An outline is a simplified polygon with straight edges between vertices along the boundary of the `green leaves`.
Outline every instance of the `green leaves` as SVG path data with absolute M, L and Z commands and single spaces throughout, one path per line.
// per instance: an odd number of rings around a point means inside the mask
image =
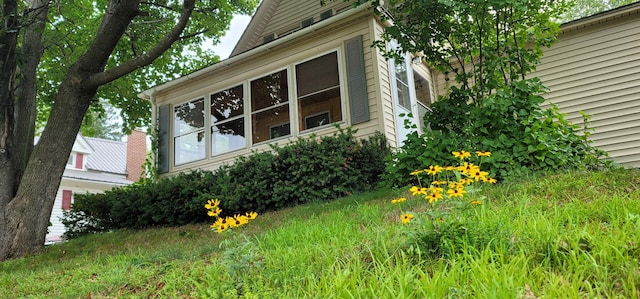
M 220 199 L 223 216 L 252 211 L 263 212 L 311 202 L 332 200 L 358 191 L 370 190 L 376 187 L 385 167 L 384 158 L 391 154 L 384 134 L 376 133 L 367 139 L 357 140 L 354 136 L 355 132 L 348 127 L 332 135 L 319 138 L 313 135 L 299 139 L 283 147 L 273 145 L 272 150 L 239 157 L 232 165 L 226 165 L 212 172 L 198 170 L 159 180 L 115 189 L 101 194 L 77 194 L 71 211 L 65 214 L 63 222 L 68 228 L 67 237 L 74 237 L 89 233 L 122 228 L 141 228 L 163 225 L 181 225 L 194 222 L 205 222 L 208 217 L 203 205 L 213 198 Z
M 137 70 L 100 88 L 90 110 L 98 114 L 105 113 L 101 103 L 105 102 L 121 111 L 124 132 L 137 127 L 149 126 L 150 121 L 150 102 L 137 98 L 137 93 L 151 87 L 187 74 L 217 62 L 219 58 L 215 53 L 203 47 L 204 39 L 211 39 L 214 44 L 219 42 L 219 38 L 227 32 L 233 14 L 251 14 L 257 5 L 258 0 L 239 0 L 229 1 L 216 0 L 212 1 L 196 1 L 197 5 L 181 40 L 177 42 L 167 51 L 146 68 Z M 45 51 L 38 69 L 38 126 L 42 126 L 47 122 L 49 108 L 57 93 L 61 82 L 69 69 L 87 49 L 94 38 L 107 7 L 107 1 L 72 0 L 56 3 L 55 9 L 50 9 L 50 21 L 43 35 Z M 124 36 L 119 41 L 107 64 L 107 70 L 144 54 L 156 45 L 174 26 L 182 7 L 182 1 L 169 1 L 155 0 L 141 2 L 139 15 L 130 23 Z

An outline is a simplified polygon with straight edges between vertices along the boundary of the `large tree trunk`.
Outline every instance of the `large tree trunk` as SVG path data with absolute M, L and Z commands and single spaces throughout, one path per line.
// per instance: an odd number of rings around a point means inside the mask
M 32 127 L 16 126 L 22 137 L 12 133 L 14 129 L 14 109 L 22 116 L 29 119 L 24 122 L 31 122 L 30 113 L 35 106 L 25 103 L 14 108 L 14 74 L 16 68 L 15 49 L 6 46 L 17 45 L 17 32 L 14 37 L 6 32 L 12 32 L 0 30 L 0 58 L 13 64 L 2 64 L 0 70 L 0 131 L 0 260 L 17 257 L 40 250 L 43 246 L 56 194 L 69 156 L 83 119 L 99 87 L 151 63 L 179 39 L 193 11 L 195 0 L 184 0 L 182 13 L 175 27 L 148 52 L 125 63 L 105 71 L 105 66 L 114 49 L 132 20 L 140 13 L 139 8 L 140 0 L 110 0 L 99 29 L 92 43 L 88 49 L 69 70 L 59 89 L 46 126 L 38 142 L 25 163 L 25 151 L 29 151 L 30 145 L 21 144 L 21 152 L 16 153 L 12 145 L 15 140 L 32 143 L 28 135 L 33 133 Z M 16 1 L 8 0 L 3 2 L 3 16 L 12 15 L 7 13 L 7 8 L 16 9 L 8 6 Z M 23 42 L 38 40 L 40 35 L 31 36 L 24 34 Z M 26 90 L 21 90 L 25 98 L 35 96 Z M 42 50 L 37 44 L 32 50 L 34 54 Z M 31 4 L 45 0 L 31 0 Z M 35 76 L 35 71 L 29 74 Z

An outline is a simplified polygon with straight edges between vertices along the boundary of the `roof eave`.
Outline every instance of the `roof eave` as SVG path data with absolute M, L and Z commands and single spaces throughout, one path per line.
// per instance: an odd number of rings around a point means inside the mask
M 215 72 L 223 68 L 227 67 L 263 52 L 267 52 L 273 49 L 305 35 L 319 30 L 324 27 L 351 17 L 361 12 L 368 10 L 372 6 L 362 5 L 357 7 L 336 15 L 322 22 L 319 22 L 268 43 L 231 57 L 222 61 L 166 83 L 153 87 L 138 94 L 138 97 L 142 99 L 151 100 L 155 94 L 184 83 L 198 78 L 207 74 Z

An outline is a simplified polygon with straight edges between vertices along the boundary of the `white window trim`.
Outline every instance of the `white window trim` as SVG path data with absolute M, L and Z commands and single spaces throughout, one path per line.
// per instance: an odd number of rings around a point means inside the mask
M 247 123 L 247 113 L 248 101 L 250 104 L 250 98 L 248 98 L 250 87 L 247 80 L 243 80 L 236 84 L 233 84 L 209 93 L 205 98 L 205 124 L 208 124 L 208 127 L 205 127 L 205 134 L 207 157 L 210 158 L 228 154 L 237 151 L 244 150 L 250 147 L 250 138 L 247 137 L 250 132 Z M 211 136 L 212 132 L 211 128 L 213 124 L 211 121 L 211 96 L 217 93 L 234 88 L 242 84 L 243 95 L 242 99 L 243 103 L 243 114 L 227 119 L 221 122 L 229 122 L 243 117 L 245 123 L 244 128 L 245 146 L 235 149 L 226 151 L 215 155 L 213 152 Z
M 207 127 L 209 124 L 209 119 L 207 116 L 209 112 L 207 105 L 209 101 L 206 96 L 198 96 L 192 98 L 170 106 L 171 116 L 172 116 L 170 126 L 170 135 L 171 137 L 170 144 L 172 151 L 170 151 L 170 162 L 174 167 L 181 166 L 205 160 L 207 159 L 207 152 L 209 149 L 210 145 L 207 144 Z M 196 133 L 201 130 L 195 130 L 188 133 L 182 134 L 178 136 L 175 131 L 175 107 L 191 102 L 203 99 L 204 121 L 204 127 L 203 129 L 205 141 L 205 153 L 204 157 L 186 162 L 180 163 L 176 163 L 175 159 L 176 153 L 175 141 L 177 137 L 185 136 L 194 133 Z
M 291 62 L 272 69 L 259 75 L 241 80 L 222 88 L 217 88 L 213 91 L 209 91 L 174 104 L 170 105 L 171 119 L 169 128 L 170 132 L 170 166 L 175 167 L 183 167 L 190 164 L 206 161 L 221 156 L 238 151 L 254 149 L 259 146 L 284 140 L 312 134 L 318 131 L 332 128 L 332 123 L 301 131 L 298 114 L 299 109 L 297 91 L 295 68 L 298 65 L 312 60 L 330 53 L 336 53 L 340 94 L 341 120 L 338 124 L 346 124 L 348 115 L 346 99 L 347 94 L 345 68 L 342 47 L 336 47 L 298 61 Z M 283 70 L 287 71 L 288 97 L 287 103 L 268 107 L 255 112 L 266 111 L 278 106 L 289 105 L 289 120 L 291 133 L 289 135 L 254 143 L 253 138 L 253 130 L 251 94 L 251 82 L 269 75 Z M 237 86 L 243 85 L 243 100 L 244 110 L 242 116 L 244 120 L 244 130 L 246 142 L 246 146 L 218 154 L 212 154 L 211 121 L 210 117 L 211 107 L 211 95 Z M 176 146 L 175 141 L 178 136 L 175 133 L 175 107 L 200 99 L 204 97 L 204 122 L 205 154 L 203 158 L 177 164 L 175 159 L 176 153 Z M 190 133 L 179 135 L 183 136 L 200 131 L 196 130 Z M 239 118 L 240 115 L 233 118 Z

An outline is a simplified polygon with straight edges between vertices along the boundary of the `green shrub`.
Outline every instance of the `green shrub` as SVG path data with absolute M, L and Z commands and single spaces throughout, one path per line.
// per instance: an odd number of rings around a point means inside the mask
M 389 161 L 384 181 L 391 186 L 403 186 L 411 182 L 410 171 L 441 163 L 452 163 L 451 151 L 459 150 L 480 150 L 493 152 L 492 156 L 484 162 L 483 168 L 501 178 L 543 170 L 551 170 L 596 167 L 604 165 L 601 158 L 607 154 L 592 147 L 588 138 L 590 130 L 586 125 L 587 117 L 583 127 L 570 123 L 554 105 L 544 110 L 540 105 L 545 101 L 541 94 L 546 90 L 538 78 L 519 81 L 514 81 L 506 88 L 493 92 L 477 104 L 472 104 L 470 91 L 453 87 L 450 94 L 432 105 L 432 111 L 425 116 L 425 122 L 433 129 L 420 135 L 416 133 L 410 134 L 404 144 Z
M 271 150 L 240 157 L 232 164 L 221 167 L 214 171 L 196 170 L 171 177 L 113 189 L 102 194 L 76 194 L 72 209 L 64 214 L 62 223 L 67 227 L 66 237 L 73 237 L 88 233 L 124 228 L 138 229 L 152 226 L 179 225 L 204 222 L 209 219 L 203 205 L 210 199 L 219 198 L 224 216 L 253 211 L 260 213 L 308 202 L 330 200 L 356 192 L 370 190 L 377 185 L 385 166 L 383 158 L 391 153 L 383 134 L 377 133 L 365 140 L 356 140 L 353 129 L 340 129 L 333 135 L 319 138 L 313 135 L 296 140 L 292 143 L 282 147 L 274 145 Z

